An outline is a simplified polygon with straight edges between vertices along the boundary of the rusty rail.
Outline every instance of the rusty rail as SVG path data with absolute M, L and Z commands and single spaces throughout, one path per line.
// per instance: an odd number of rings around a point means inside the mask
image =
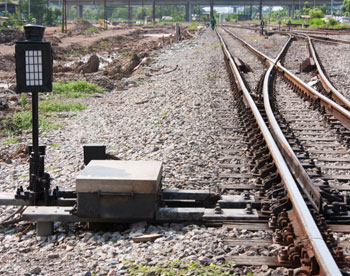
M 283 66 L 280 62 L 269 57 L 262 53 L 240 38 L 236 36 L 231 32 L 226 29 L 224 30 L 240 41 L 243 45 L 249 49 L 261 59 L 266 61 L 267 66 L 274 65 L 276 69 L 282 73 L 285 78 L 289 80 L 292 84 L 300 89 L 311 99 L 318 102 L 324 109 L 328 114 L 332 115 L 339 120 L 344 127 L 350 130 L 350 112 L 332 100 L 323 95 L 307 84 Z
M 325 243 L 319 230 L 299 190 L 279 149 L 263 119 L 255 103 L 246 87 L 237 67 L 222 37 L 217 33 L 222 44 L 223 52 L 228 61 L 236 81 L 238 89 L 241 91 L 246 103 L 247 103 L 252 111 L 262 133 L 273 158 L 278 171 L 286 187 L 290 199 L 295 211 L 297 219 L 304 235 L 308 240 L 320 269 L 319 275 L 332 275 L 336 276 L 341 275 L 340 271 Z M 266 74 L 267 78 L 275 66 L 275 62 L 272 62 Z M 268 58 L 266 59 L 270 61 L 272 59 Z M 263 58 L 266 55 L 262 55 Z
M 323 69 L 318 59 L 318 57 L 311 38 L 307 37 L 309 45 L 309 49 L 315 62 L 318 71 L 319 79 L 320 79 L 325 90 L 329 93 L 331 98 L 340 105 L 344 106 L 345 107 L 349 110 L 350 110 L 350 101 L 343 96 L 332 84 L 328 79 L 326 75 L 323 71 Z

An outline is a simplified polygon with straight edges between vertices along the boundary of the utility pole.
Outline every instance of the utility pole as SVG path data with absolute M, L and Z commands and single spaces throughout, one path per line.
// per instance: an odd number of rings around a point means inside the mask
M 30 12 L 31 12 L 30 9 L 30 0 L 28 0 L 28 18 L 29 20 Z

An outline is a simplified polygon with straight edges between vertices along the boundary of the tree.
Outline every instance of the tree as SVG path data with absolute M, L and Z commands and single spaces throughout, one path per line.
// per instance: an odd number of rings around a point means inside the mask
M 311 9 L 309 12 L 309 14 L 311 17 L 312 18 L 323 18 L 324 16 L 324 14 L 320 9 L 316 8 L 315 9 Z
M 328 6 L 325 4 L 322 5 L 317 7 L 325 14 L 328 14 Z
M 311 9 L 311 4 L 307 1 L 304 2 L 303 10 L 304 14 L 309 14 L 309 13 Z
M 350 12 L 350 0 L 344 0 L 343 3 L 342 7 L 341 5 L 341 10 L 345 13 L 349 14 Z

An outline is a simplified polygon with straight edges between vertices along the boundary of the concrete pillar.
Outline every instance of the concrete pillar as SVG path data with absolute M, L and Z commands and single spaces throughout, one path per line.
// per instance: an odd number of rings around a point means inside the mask
M 249 16 L 251 20 L 252 18 L 252 5 L 251 3 L 249 11 Z
M 193 6 L 188 0 L 187 3 L 185 6 L 185 20 L 189 22 L 193 21 L 192 20 Z
M 188 1 L 186 5 L 185 3 L 185 20 L 188 21 L 189 21 L 190 6 L 189 2 Z
M 288 17 L 291 17 L 292 13 L 292 5 L 288 5 Z
M 153 0 L 152 7 L 152 19 L 153 23 L 155 23 L 156 11 L 155 10 L 156 4 L 155 0 Z
M 76 8 L 76 17 L 79 18 L 83 18 L 83 5 L 77 5 Z
M 262 10 L 262 2 L 264 1 L 260 0 L 259 7 L 259 19 L 262 20 L 263 19 Z
M 214 18 L 214 7 L 213 9 L 214 5 L 214 0 L 210 0 L 210 21 L 213 16 Z
M 294 3 L 292 4 L 292 18 L 294 20 L 295 19 L 295 4 Z M 294 1 L 293 1 L 294 2 Z

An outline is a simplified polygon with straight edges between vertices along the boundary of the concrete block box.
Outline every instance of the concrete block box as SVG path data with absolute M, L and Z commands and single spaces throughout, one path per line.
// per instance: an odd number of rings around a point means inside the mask
M 155 213 L 157 206 L 157 195 L 161 185 L 162 167 L 162 162 L 156 161 L 127 161 L 105 160 L 92 160 L 80 173 L 76 179 L 77 205 L 77 217 L 108 219 L 118 221 L 131 221 L 154 218 Z

